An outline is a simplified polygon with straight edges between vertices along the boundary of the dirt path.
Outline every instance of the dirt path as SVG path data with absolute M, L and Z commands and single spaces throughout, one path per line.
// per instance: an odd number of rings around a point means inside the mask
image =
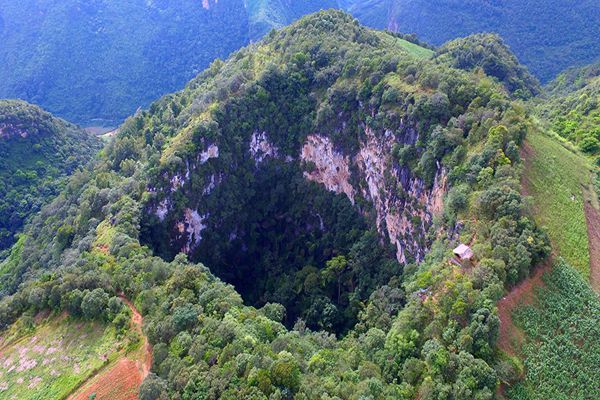
M 132 313 L 131 326 L 140 336 L 143 342 L 140 350 L 133 354 L 120 358 L 116 363 L 108 365 L 81 385 L 79 389 L 69 396 L 67 400 L 88 400 L 91 394 L 96 394 L 95 400 L 137 400 L 139 387 L 144 379 L 149 374 L 152 363 L 152 348 L 142 331 L 143 319 L 141 315 L 130 300 L 121 295 L 120 297 L 123 301 L 130 309 Z
M 130 309 L 132 313 L 132 323 L 135 329 L 138 333 L 142 339 L 143 343 L 142 342 L 143 355 L 142 360 L 138 362 L 139 366 L 142 376 L 142 380 L 147 377 L 150 372 L 152 364 L 152 348 L 147 338 L 142 331 L 143 321 L 143 317 L 136 308 L 131 301 L 123 296 L 119 296 Z
M 524 336 L 521 330 L 514 325 L 512 318 L 512 313 L 519 306 L 533 303 L 535 299 L 534 288 L 543 286 L 542 276 L 547 272 L 551 270 L 552 263 L 552 259 L 550 258 L 534 270 L 532 275 L 516 286 L 497 303 L 500 322 L 500 326 L 499 337 L 497 343 L 498 347 L 504 352 L 511 355 L 519 355 Z
M 600 213 L 590 202 L 586 201 L 584 206 L 588 231 L 588 235 L 590 256 L 590 282 L 593 289 L 600 295 Z

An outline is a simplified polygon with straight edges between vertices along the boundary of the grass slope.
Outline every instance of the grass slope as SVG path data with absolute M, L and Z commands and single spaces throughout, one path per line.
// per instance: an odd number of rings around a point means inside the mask
M 112 360 L 118 353 L 119 342 L 115 336 L 114 329 L 97 322 L 84 322 L 73 320 L 68 317 L 49 318 L 31 333 L 5 344 L 0 337 L 0 399 L 59 399 L 64 398 L 97 370 Z
M 590 269 L 589 249 L 586 222 L 584 212 L 584 196 L 582 190 L 587 188 L 590 183 L 590 166 L 585 158 L 568 150 L 557 141 L 539 131 L 535 131 L 527 139 L 524 156 L 526 164 L 525 181 L 525 188 L 528 195 L 532 196 L 533 210 L 539 224 L 545 227 L 551 239 L 555 251 L 563 257 L 587 279 Z
M 396 37 L 392 35 L 387 32 L 376 32 L 379 37 L 384 41 L 386 45 L 393 46 L 398 46 L 403 48 L 408 53 L 412 56 L 416 58 L 430 58 L 434 55 L 434 51 L 420 46 L 417 44 L 413 43 L 401 38 Z

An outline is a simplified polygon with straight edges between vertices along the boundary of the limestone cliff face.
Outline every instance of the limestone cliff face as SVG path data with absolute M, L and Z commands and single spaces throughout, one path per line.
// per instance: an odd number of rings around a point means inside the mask
M 314 168 L 304 172 L 304 176 L 308 179 L 323 184 L 329 190 L 338 193 L 345 193 L 353 204 L 355 200 L 355 190 L 350 182 L 351 175 L 350 170 L 350 157 L 334 150 L 333 144 L 328 137 L 317 135 L 310 135 L 307 139 L 302 149 L 300 156 L 301 160 L 305 162 L 309 162 L 314 164 Z
M 415 145 L 418 137 L 416 129 L 407 126 L 395 133 L 389 130 L 377 132 L 366 126 L 357 151 L 352 154 L 347 154 L 337 147 L 327 135 L 315 133 L 307 136 L 297 155 L 285 155 L 273 144 L 268 133 L 255 131 L 246 144 L 245 156 L 253 162 L 255 169 L 252 173 L 260 173 L 260 165 L 272 159 L 295 163 L 301 168 L 306 179 L 321 184 L 329 191 L 345 194 L 353 205 L 363 208 L 363 212 L 374 211 L 375 222 L 378 232 L 395 246 L 397 259 L 402 264 L 423 259 L 430 246 L 426 237 L 434 216 L 443 212 L 443 198 L 447 190 L 447 173 L 439 163 L 433 184 L 430 188 L 406 166 L 400 166 L 393 160 L 392 149 L 395 143 Z M 191 253 L 201 242 L 203 232 L 211 215 L 210 210 L 197 212 L 198 201 L 181 210 L 174 209 L 174 196 L 180 190 L 185 190 L 193 174 L 203 174 L 204 187 L 194 189 L 196 198 L 206 198 L 220 184 L 227 179 L 227 171 L 214 172 L 215 167 L 203 169 L 204 164 L 209 167 L 211 162 L 219 158 L 219 144 L 210 144 L 192 160 L 186 161 L 184 170 L 168 178 L 169 185 L 164 196 L 152 205 L 152 212 L 163 222 L 170 213 L 174 213 L 173 240 L 182 252 Z
M 395 247 L 398 261 L 404 264 L 411 260 L 421 261 L 428 249 L 428 245 L 424 238 L 432 222 L 432 217 L 443 211 L 443 197 L 447 189 L 447 174 L 438 164 L 438 170 L 433 187 L 428 189 L 420 178 L 415 177 L 408 168 L 395 165 L 391 156 L 394 143 L 417 140 L 414 135 L 411 139 L 412 131 L 400 140 L 389 130 L 378 136 L 368 127 L 364 130 L 366 139 L 361 143 L 359 151 L 353 155 L 345 155 L 334 150 L 328 138 L 320 135 L 309 136 L 302 150 L 301 159 L 314 165 L 314 170 L 305 173 L 306 178 L 321 183 L 329 190 L 345 193 L 354 205 L 357 195 L 372 203 L 376 214 L 376 223 L 379 234 L 387 236 Z M 350 173 L 352 163 L 359 174 L 353 180 Z M 352 185 L 351 181 L 359 182 L 356 187 Z

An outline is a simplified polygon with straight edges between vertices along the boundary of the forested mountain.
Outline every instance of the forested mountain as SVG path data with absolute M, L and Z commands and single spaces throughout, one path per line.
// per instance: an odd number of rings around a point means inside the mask
M 242 0 L 170 0 L 94 1 L 72 0 L 7 0 L 0 3 L 0 97 L 21 98 L 40 105 L 52 112 L 73 122 L 91 124 L 117 124 L 140 107 L 147 107 L 152 100 L 181 87 L 217 57 L 224 57 L 248 43 L 248 19 Z
M 166 96 L 129 119 L 101 153 L 94 168 L 76 173 L 59 197 L 34 218 L 1 270 L 0 329 L 25 325 L 38 310 L 67 311 L 74 317 L 93 318 L 125 329 L 122 318 L 109 303 L 119 294 L 132 300 L 144 316 L 144 332 L 153 347 L 152 371 L 140 388 L 140 399 L 320 399 L 324 398 L 447 399 L 492 399 L 501 384 L 510 385 L 521 376 L 518 362 L 503 358 L 496 348 L 499 320 L 495 303 L 551 252 L 548 239 L 530 218 L 520 192 L 520 146 L 534 124 L 518 98 L 536 86 L 500 40 L 468 62 L 451 45 L 437 53 L 401 39 L 397 35 L 367 29 L 343 11 L 329 11 L 310 15 L 221 61 L 216 61 L 178 93 Z M 461 242 L 469 244 L 476 257 L 471 261 L 452 258 L 452 249 Z M 464 41 L 476 48 L 492 38 L 477 35 Z M 566 398 L 583 390 L 593 395 L 595 388 L 577 387 L 559 393 Z M 495 58 L 502 62 L 501 72 L 487 68 L 486 61 Z
M 524 99 L 528 99 L 540 94 L 542 90 L 538 81 L 529 72 L 526 68 L 522 66 L 500 37 L 495 34 L 475 34 L 465 38 L 456 39 L 445 44 L 437 50 L 437 60 L 445 60 L 454 67 L 469 70 L 482 69 L 484 73 L 499 80 L 509 92 L 513 96 Z
M 543 82 L 549 81 L 566 68 L 576 65 L 583 65 L 594 61 L 600 57 L 600 43 L 597 39 L 600 35 L 600 3 L 594 0 L 585 0 L 574 2 L 566 0 L 512 0 L 498 1 L 476 0 L 348 0 L 348 10 L 363 22 L 370 26 L 406 33 L 415 33 L 422 39 L 438 46 L 453 39 L 475 33 L 486 32 L 498 33 L 508 43 L 519 59 L 523 63 Z
M 27 218 L 37 212 L 63 189 L 66 177 L 90 160 L 100 148 L 100 140 L 66 121 L 56 118 L 39 108 L 21 101 L 0 100 L 0 255 L 15 242 L 15 234 L 19 232 Z

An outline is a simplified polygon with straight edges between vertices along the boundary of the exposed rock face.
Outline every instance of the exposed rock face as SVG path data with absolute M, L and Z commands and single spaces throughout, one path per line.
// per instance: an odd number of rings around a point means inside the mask
M 200 164 L 202 164 L 206 163 L 209 159 L 214 158 L 218 158 L 219 156 L 219 147 L 214 144 L 210 144 L 206 150 L 200 153 L 199 158 Z
M 168 197 L 164 199 L 159 203 L 155 212 L 161 222 L 165 219 L 167 214 L 168 214 L 171 204 L 170 200 Z
M 219 150 L 218 146 L 214 144 L 209 144 L 206 149 L 198 154 L 196 162 L 187 160 L 185 162 L 185 171 L 172 175 L 174 176 L 163 175 L 164 178 L 168 180 L 170 187 L 165 191 L 166 197 L 160 201 L 160 203 L 155 206 L 154 214 L 158 216 L 162 222 L 171 209 L 170 195 L 183 187 L 190 179 L 192 172 L 198 169 L 198 167 L 206 163 L 211 159 L 219 158 Z M 213 175 L 204 190 L 206 194 L 210 193 L 220 178 Z M 157 187 L 149 187 L 148 191 L 155 194 L 159 191 Z
M 314 168 L 308 171 L 304 172 L 304 176 L 309 180 L 323 184 L 329 190 L 338 193 L 345 193 L 354 205 L 354 201 L 355 191 L 350 182 L 350 158 L 334 150 L 333 145 L 329 138 L 318 135 L 309 135 L 302 149 L 300 157 L 302 161 L 314 163 Z
M 211 0 L 202 0 L 202 7 L 207 10 L 209 10 L 211 7 Z M 218 0 L 212 0 L 212 3 L 217 4 L 218 2 Z
M 309 136 L 302 149 L 301 159 L 306 162 L 312 162 L 316 166 L 313 170 L 305 173 L 307 179 L 321 183 L 329 190 L 338 193 L 345 193 L 354 204 L 357 193 L 372 203 L 376 212 L 376 223 L 379 233 L 387 236 L 392 244 L 396 246 L 398 262 L 406 264 L 410 260 L 409 255 L 416 261 L 422 261 L 427 250 L 427 246 L 423 240 L 431 224 L 433 216 L 443 211 L 443 197 L 446 191 L 447 177 L 445 172 L 438 164 L 438 170 L 433 187 L 428 190 L 422 180 L 413 176 L 408 168 L 395 166 L 391 157 L 393 144 L 400 141 L 388 130 L 379 138 L 368 126 L 365 130 L 366 141 L 362 143 L 357 154 L 351 157 L 335 151 L 331 142 L 327 137 L 316 135 Z M 402 139 L 403 144 L 416 141 L 416 132 L 409 129 Z M 350 163 L 357 167 L 360 175 L 357 179 L 351 180 Z M 357 188 L 352 187 L 351 181 L 365 182 Z
M 197 211 L 188 208 L 184 210 L 184 216 L 183 220 L 177 223 L 177 229 L 180 235 L 177 239 L 182 239 L 185 234 L 186 241 L 181 251 L 187 254 L 189 254 L 193 248 L 199 244 L 202 238 L 201 233 L 207 227 L 204 223 L 209 214 L 201 216 Z
M 9 139 L 13 137 L 20 136 L 21 138 L 25 138 L 28 137 L 29 133 L 25 130 L 20 129 L 17 127 L 10 124 L 0 124 L 0 139 Z
M 266 132 L 258 133 L 259 132 L 254 132 L 251 138 L 249 151 L 254 160 L 256 164 L 263 162 L 266 158 L 270 157 L 274 158 L 279 156 L 279 151 L 277 147 L 270 142 Z
M 336 148 L 329 137 L 317 134 L 308 135 L 296 160 L 302 162 L 303 173 L 306 179 L 322 184 L 327 190 L 337 193 L 344 193 L 354 205 L 359 198 L 372 204 L 375 215 L 375 221 L 378 232 L 389 239 L 396 248 L 397 261 L 404 264 L 414 261 L 422 261 L 429 247 L 426 237 L 434 217 L 443 211 L 443 198 L 447 190 L 447 173 L 439 163 L 431 189 L 406 166 L 401 166 L 394 162 L 391 149 L 395 143 L 415 145 L 419 134 L 414 128 L 406 126 L 396 133 L 389 130 L 376 132 L 366 126 L 358 151 L 354 154 L 347 154 Z M 154 212 L 162 222 L 172 210 L 173 202 L 170 196 L 189 182 L 191 174 L 202 173 L 202 165 L 212 158 L 219 158 L 219 148 L 215 143 L 205 147 L 191 163 L 186 161 L 184 171 L 169 178 L 170 187 L 166 197 L 154 206 Z M 185 208 L 178 220 L 174 242 L 183 243 L 181 251 L 189 254 L 194 251 L 202 239 L 201 233 L 206 227 L 206 220 L 209 214 L 201 215 L 190 208 Z M 269 159 L 285 159 L 280 151 L 270 140 L 266 132 L 255 131 L 249 139 L 247 150 L 257 167 Z M 203 198 L 210 195 L 213 190 L 228 177 L 225 171 L 205 175 L 205 187 L 193 189 Z M 288 155 L 285 160 L 290 162 L 295 159 Z M 196 209 L 200 203 L 187 205 Z
M 397 248 L 397 258 L 400 263 L 407 263 L 409 254 L 417 261 L 422 261 L 427 248 L 420 243 L 431 225 L 433 215 L 441 212 L 443 208 L 443 196 L 446 190 L 446 175 L 439 165 L 435 183 L 431 190 L 427 190 L 424 183 L 420 178 L 414 177 L 408 168 L 394 166 L 391 158 L 392 145 L 399 141 L 390 131 L 386 131 L 383 136 L 378 138 L 372 130 L 367 128 L 365 132 L 367 139 L 362 145 L 356 159 L 359 169 L 364 176 L 367 183 L 366 187 L 362 187 L 361 191 L 364 197 L 372 202 L 377 213 L 377 229 L 382 234 L 387 233 L 390 240 Z M 408 136 L 403 138 L 405 142 L 417 139 L 409 128 Z

